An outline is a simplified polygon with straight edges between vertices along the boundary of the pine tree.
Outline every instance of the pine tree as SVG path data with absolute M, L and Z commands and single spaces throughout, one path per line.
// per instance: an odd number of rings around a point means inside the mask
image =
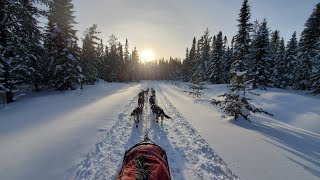
M 183 81 L 187 82 L 188 80 L 189 82 L 189 77 L 191 64 L 189 56 L 189 50 L 190 49 L 186 48 L 186 56 L 183 62 L 182 72 L 183 74 Z
M 123 47 L 121 43 L 120 42 L 118 43 L 117 52 L 118 57 L 117 64 L 117 78 L 118 76 L 117 80 L 121 82 L 124 81 L 125 73 L 124 60 Z
M 46 27 L 46 35 L 45 46 L 48 53 L 48 58 L 50 62 L 48 64 L 49 69 L 47 73 L 51 73 L 50 78 L 53 87 L 60 91 L 64 90 L 75 89 L 77 84 L 81 83 L 83 77 L 81 73 L 82 70 L 79 64 L 80 57 L 79 47 L 77 47 L 77 43 L 76 30 L 73 29 L 75 23 L 73 13 L 73 7 L 72 0 L 53 0 L 50 4 L 48 15 L 48 23 Z
M 188 73 L 187 77 L 188 81 L 190 81 L 195 71 L 195 68 L 197 64 L 196 64 L 197 62 L 196 57 L 197 59 L 197 54 L 196 45 L 197 47 L 196 41 L 197 43 L 195 36 L 193 39 L 191 48 L 189 54 L 189 59 L 190 63 L 188 69 Z
M 125 73 L 124 71 L 125 74 L 124 79 L 125 77 L 125 81 L 129 81 L 130 79 L 129 71 L 131 63 L 130 58 L 129 47 L 129 43 L 127 39 L 126 40 L 126 41 L 124 49 L 124 69 Z
M 208 28 L 207 28 L 202 38 L 203 39 L 202 43 L 201 56 L 201 68 L 203 72 L 203 80 L 206 81 L 208 80 L 208 74 L 205 72 L 208 72 L 208 65 L 210 61 L 210 45 L 212 38 L 209 37 L 209 32 Z
M 283 77 L 285 78 L 286 86 L 292 86 L 295 84 L 297 76 L 298 64 L 297 60 L 298 52 L 298 44 L 296 36 L 296 32 L 294 32 L 286 47 L 285 53 L 285 57 L 284 57 L 286 64 L 286 72 Z
M 287 80 L 285 76 L 286 73 L 288 72 L 287 67 L 287 63 L 285 59 L 285 45 L 284 40 L 282 37 L 279 43 L 279 48 L 277 54 L 277 56 L 275 64 L 275 70 L 273 76 L 274 74 L 274 86 L 280 88 L 286 88 L 287 84 Z
M 212 104 L 221 106 L 224 108 L 225 112 L 232 116 L 236 119 L 242 117 L 247 120 L 250 121 L 248 117 L 250 114 L 250 112 L 256 113 L 257 112 L 262 113 L 271 114 L 267 112 L 260 108 L 256 108 L 256 107 L 249 103 L 249 98 L 246 97 L 246 94 L 251 91 L 247 87 L 250 81 L 246 81 L 246 75 L 247 71 L 245 67 L 246 67 L 247 58 L 249 57 L 249 41 L 250 43 L 249 35 L 251 24 L 249 23 L 250 13 L 250 8 L 247 0 L 244 0 L 243 5 L 241 9 L 238 27 L 239 27 L 238 34 L 236 35 L 235 54 L 235 60 L 232 65 L 230 71 L 232 76 L 231 81 L 229 87 L 229 92 L 220 96 L 225 97 L 225 100 L 221 101 L 213 99 Z
M 243 72 L 247 71 L 248 69 L 247 65 L 250 58 L 249 59 L 250 52 L 249 54 L 250 42 L 250 33 L 252 26 L 250 22 L 251 13 L 250 11 L 250 7 L 248 3 L 248 0 L 244 0 L 240 12 L 238 22 L 239 22 L 238 27 L 238 32 L 235 38 L 234 51 L 234 60 L 235 58 L 234 67 L 232 68 L 235 72 L 231 72 L 231 74 L 236 74 L 236 72 Z
M 103 56 L 101 49 L 104 49 L 100 47 L 99 46 L 98 41 L 100 40 L 97 36 L 98 32 L 96 23 L 94 25 L 87 29 L 84 33 L 83 45 L 81 55 L 81 66 L 83 70 L 83 74 L 85 78 L 83 83 L 89 84 L 93 84 L 98 80 L 99 76 L 99 75 L 103 72 L 99 73 L 99 67 L 101 67 L 101 65 L 99 60 L 99 56 Z M 100 52 L 99 51 L 100 48 Z
M 269 44 L 269 31 L 267 27 L 267 22 L 265 19 L 261 24 L 258 31 L 254 37 L 251 47 L 252 59 L 252 63 L 254 64 L 251 64 L 252 70 L 250 76 L 252 79 L 252 84 L 253 88 L 260 88 L 265 89 L 268 85 L 270 81 L 269 79 L 270 77 L 270 63 L 269 65 L 270 60 L 268 55 L 269 51 L 268 52 Z
M 223 82 L 223 75 L 224 77 L 223 71 L 224 67 L 223 65 L 223 61 L 224 49 L 222 32 L 220 31 L 214 39 L 212 47 L 211 56 L 211 62 L 209 65 L 210 71 L 211 73 L 209 77 L 210 77 L 210 79 L 211 83 L 218 84 L 224 83 Z
M 299 54 L 298 56 L 300 67 L 299 66 L 297 85 L 299 89 L 305 90 L 316 89 L 319 79 L 316 78 L 319 71 L 319 65 L 317 62 L 319 58 L 319 52 L 320 30 L 320 4 L 319 2 L 305 24 L 305 27 L 300 37 L 299 48 Z
M 40 43 L 41 39 L 41 35 L 40 30 L 37 24 L 39 22 L 35 19 L 42 13 L 33 3 L 36 1 L 26 0 L 16 0 L 18 1 L 1 0 L 0 3 L 0 92 L 6 92 L 7 103 L 10 103 L 14 101 L 14 93 L 18 92 L 20 88 L 18 86 L 21 84 L 34 84 L 35 89 L 38 90 L 40 79 L 38 74 L 41 69 L 36 66 L 42 64 L 38 62 L 42 59 L 43 49 Z
M 270 61 L 269 59 L 270 69 L 269 76 L 272 77 L 270 84 L 270 86 L 276 86 L 278 80 L 276 79 L 278 78 L 276 74 L 277 74 L 277 70 L 276 67 L 278 60 L 279 62 L 280 41 L 281 41 L 280 36 L 280 32 L 277 30 L 273 32 L 272 31 L 270 41 L 270 45 L 269 49 L 270 49 L 269 55 Z
M 138 79 L 138 72 L 139 58 L 138 53 L 136 47 L 134 47 L 134 50 L 132 52 L 132 60 L 131 58 L 132 63 L 131 70 L 132 74 L 131 72 L 132 75 L 131 80 L 133 81 L 137 81 Z
M 223 69 L 222 67 L 222 83 L 228 83 L 229 81 L 229 75 L 230 69 L 232 62 L 232 54 L 230 50 L 230 47 L 228 45 L 228 40 L 226 36 L 224 36 L 223 45 L 223 50 L 222 65 Z

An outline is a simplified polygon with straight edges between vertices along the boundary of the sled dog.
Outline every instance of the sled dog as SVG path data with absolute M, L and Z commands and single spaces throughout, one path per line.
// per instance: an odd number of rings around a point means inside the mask
M 144 105 L 144 97 L 139 97 L 138 102 L 138 106 L 142 108 Z
M 154 96 L 150 96 L 149 101 L 149 102 L 151 105 L 155 105 L 155 97 Z
M 171 117 L 165 114 L 165 113 L 161 107 L 157 105 L 152 105 L 151 108 L 153 115 L 155 115 L 156 121 L 157 123 L 160 116 L 161 120 L 162 123 L 164 118 L 164 117 L 168 119 L 171 119 Z
M 134 120 L 136 124 L 136 127 L 138 127 L 138 124 L 140 119 L 142 115 L 142 108 L 141 107 L 137 107 L 132 111 L 131 116 L 135 117 L 134 118 Z

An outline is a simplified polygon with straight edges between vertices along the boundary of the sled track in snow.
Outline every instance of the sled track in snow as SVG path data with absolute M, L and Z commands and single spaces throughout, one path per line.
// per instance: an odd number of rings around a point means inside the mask
M 75 167 L 72 176 L 67 179 L 81 180 L 104 179 L 115 179 L 117 175 L 117 171 L 121 168 L 122 161 L 125 150 L 139 141 L 140 139 L 135 138 L 142 136 L 142 122 L 140 122 L 138 128 L 135 128 L 134 121 L 130 119 L 130 114 L 132 110 L 136 107 L 138 98 L 137 96 L 129 102 L 118 116 L 118 120 L 116 122 L 98 143 L 95 144 L 95 148 L 92 150 L 85 156 L 83 161 Z
M 162 91 L 159 85 L 156 89 L 158 101 L 160 105 L 165 111 L 172 119 L 173 123 L 169 129 L 176 135 L 177 139 L 171 134 L 169 134 L 171 140 L 175 147 L 174 149 L 178 151 L 180 155 L 186 162 L 185 169 L 189 174 L 193 174 L 195 176 L 186 178 L 189 179 L 239 179 L 227 166 L 224 162 L 214 151 L 210 146 L 200 135 L 183 117 L 173 105 L 165 96 Z M 177 171 L 180 171 L 184 169 L 181 169 L 176 170 L 174 162 L 170 162 L 172 161 L 172 157 L 170 157 L 170 152 L 167 151 L 169 159 L 169 165 L 170 165 L 173 175 L 177 177 Z M 180 177 L 174 179 L 185 179 Z

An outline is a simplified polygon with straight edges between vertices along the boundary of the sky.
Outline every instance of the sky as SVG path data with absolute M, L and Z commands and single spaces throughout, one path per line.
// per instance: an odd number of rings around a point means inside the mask
M 154 53 L 156 58 L 166 58 L 173 57 L 184 58 L 186 48 L 191 46 L 193 37 L 199 38 L 208 26 L 211 36 L 215 35 L 220 31 L 230 39 L 237 33 L 237 21 L 240 10 L 242 4 L 242 0 L 73 0 L 76 19 L 78 23 L 75 27 L 78 31 L 78 36 L 82 39 L 84 30 L 94 24 L 98 24 L 98 30 L 102 33 L 98 35 L 101 37 L 106 44 L 110 34 L 115 34 L 123 44 L 127 37 L 131 50 L 135 45 L 140 52 L 146 49 L 151 49 Z M 270 31 L 280 30 L 280 35 L 284 37 L 285 41 L 289 40 L 294 31 L 300 34 L 306 21 L 319 0 L 248 0 L 251 7 L 251 21 L 257 19 L 262 21 L 266 17 Z

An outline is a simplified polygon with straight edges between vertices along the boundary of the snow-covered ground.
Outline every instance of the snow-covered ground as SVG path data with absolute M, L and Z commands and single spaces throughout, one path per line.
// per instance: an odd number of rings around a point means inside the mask
M 210 100 L 227 90 L 226 85 L 210 85 L 205 91 L 205 95 L 201 98 L 193 98 L 184 92 L 183 84 L 179 87 L 164 82 L 146 81 L 139 84 L 122 84 L 101 82 L 93 86 L 86 86 L 83 91 L 78 90 L 62 93 L 53 92 L 30 95 L 0 110 L 0 179 L 114 179 L 121 165 L 125 150 L 142 140 L 144 134 L 148 132 L 151 139 L 167 151 L 170 166 L 174 179 L 238 179 L 308 179 L 320 179 L 320 98 L 293 91 L 274 89 L 266 91 L 256 91 L 262 95 L 252 98 L 252 102 L 274 114 L 273 118 L 259 114 L 251 116 L 254 122 L 236 121 L 223 117 L 224 112 L 218 108 L 210 104 Z M 151 121 L 150 108 L 147 103 L 138 128 L 134 127 L 133 121 L 129 115 L 137 104 L 137 95 L 139 91 L 148 87 L 152 87 L 156 89 L 157 102 L 172 119 L 166 119 L 161 125 Z
M 245 121 L 235 121 L 228 118 L 223 118 L 223 112 L 219 108 L 211 106 L 209 101 L 227 90 L 226 85 L 210 85 L 205 91 L 203 98 L 195 99 L 189 97 L 186 93 L 182 93 L 184 88 L 176 87 L 169 84 L 165 84 L 161 83 L 160 86 L 165 96 L 185 118 L 200 134 L 216 152 L 241 179 L 320 179 L 320 99 L 317 97 L 291 92 L 287 90 L 271 89 L 267 91 L 256 91 L 262 95 L 251 97 L 254 104 L 261 107 L 274 114 L 274 117 L 258 114 L 251 116 L 253 123 L 249 123 Z

